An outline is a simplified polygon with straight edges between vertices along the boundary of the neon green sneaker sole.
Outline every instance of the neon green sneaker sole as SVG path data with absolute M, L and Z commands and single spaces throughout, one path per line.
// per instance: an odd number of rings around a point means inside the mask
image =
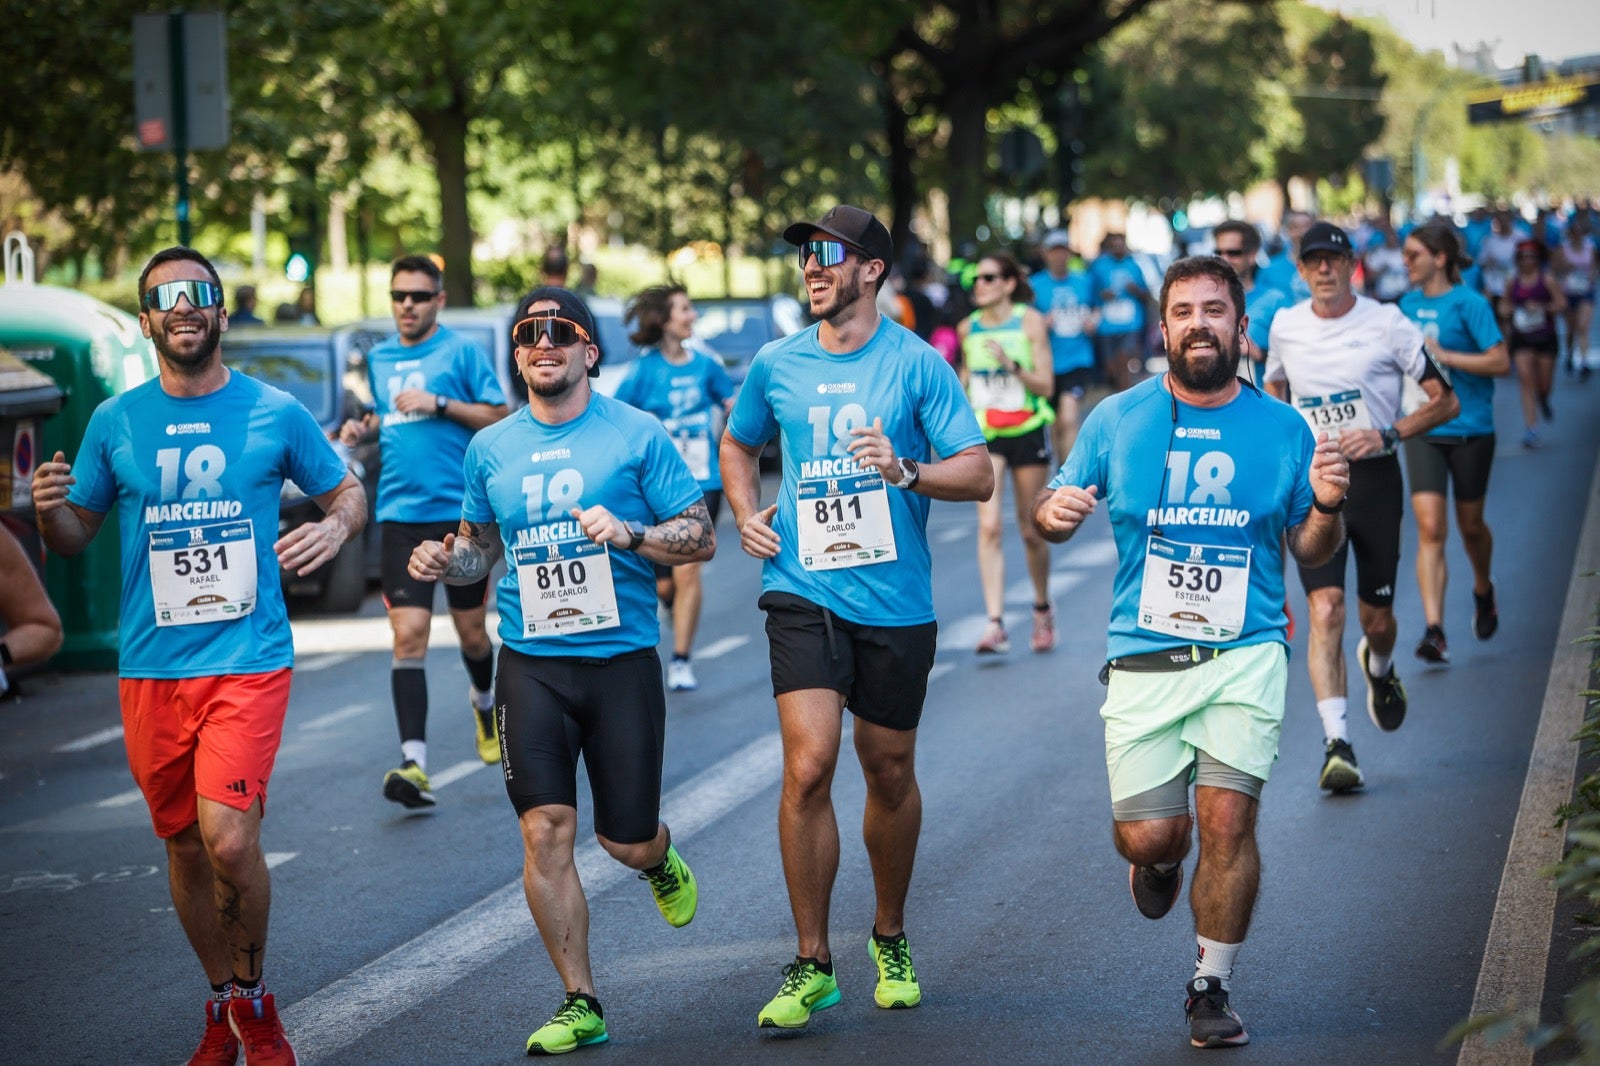
M 758 1027 L 793 1029 L 805 1027 L 814 1013 L 831 1007 L 839 1003 L 841 998 L 835 975 L 822 974 L 812 963 L 797 963 L 784 967 L 785 981 L 779 993 L 758 1013 Z
M 472 702 L 469 693 L 469 706 L 474 722 L 477 754 L 486 765 L 501 762 L 501 750 L 495 715 L 493 708 L 485 712 L 478 711 Z
M 869 934 L 869 953 L 878 970 L 878 982 L 874 992 L 874 1002 L 882 1009 L 903 1009 L 916 1007 L 921 1001 L 921 991 L 910 956 L 908 944 L 903 933 L 892 946 L 883 947 L 874 935 Z

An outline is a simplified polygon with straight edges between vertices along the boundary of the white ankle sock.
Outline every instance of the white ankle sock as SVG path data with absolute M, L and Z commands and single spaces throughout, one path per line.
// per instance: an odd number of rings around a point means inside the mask
M 1347 697 L 1334 697 L 1317 701 L 1317 712 L 1323 724 L 1323 732 L 1326 739 L 1348 740 L 1346 721 Z
M 425 773 L 427 748 L 425 740 L 408 740 L 402 742 L 401 747 L 403 760 L 414 761 Z
M 1381 679 L 1389 673 L 1392 661 L 1390 655 L 1381 655 L 1369 647 L 1368 652 L 1368 668 L 1369 676 L 1376 679 Z
M 1217 978 L 1221 983 L 1223 988 L 1227 989 L 1233 967 L 1242 943 L 1225 944 L 1197 936 L 1197 953 L 1195 977 L 1208 976 Z

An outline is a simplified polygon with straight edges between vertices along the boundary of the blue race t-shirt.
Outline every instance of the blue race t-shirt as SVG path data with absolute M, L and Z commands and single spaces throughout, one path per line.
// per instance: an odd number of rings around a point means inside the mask
M 1397 301 L 1400 308 L 1438 347 L 1453 351 L 1482 353 L 1504 339 L 1493 311 L 1486 297 L 1458 283 L 1439 297 L 1428 297 L 1419 290 L 1409 291 Z M 1456 417 L 1428 432 L 1426 436 L 1479 436 L 1494 433 L 1493 407 L 1494 377 L 1458 370 L 1450 370 L 1450 382 L 1459 400 L 1460 410 Z
M 615 392 L 615 398 L 654 415 L 660 421 L 703 490 L 719 490 L 722 484 L 713 430 L 715 413 L 736 391 L 721 362 L 702 353 L 689 350 L 687 363 L 675 365 L 656 349 L 648 349 L 634 362 Z
M 381 467 L 376 512 L 378 521 L 417 523 L 454 522 L 460 517 L 462 490 L 462 461 L 474 431 L 449 418 L 433 412 L 398 412 L 393 405 L 398 393 L 415 389 L 443 396 L 453 401 L 497 405 L 506 403 L 488 357 L 469 339 L 441 325 L 433 335 L 418 345 L 404 346 L 393 336 L 374 347 L 368 354 L 369 376 L 380 426 Z
M 348 471 L 312 415 L 290 395 L 234 370 L 220 391 L 189 399 L 167 395 L 158 378 L 103 402 L 93 413 L 71 471 L 76 480 L 67 497 L 74 505 L 105 515 L 116 506 L 122 557 L 119 675 L 129 678 L 184 678 L 261 673 L 292 666 L 293 647 L 273 545 L 278 539 L 279 500 L 283 482 L 289 479 L 313 498 L 335 489 Z
M 1050 488 L 1094 486 L 1110 519 L 1118 556 L 1107 655 L 1114 658 L 1191 644 L 1228 648 L 1278 641 L 1287 647 L 1282 534 L 1305 519 L 1314 498 L 1308 478 L 1316 442 L 1296 409 L 1244 385 L 1236 398 L 1218 409 L 1177 404 L 1177 420 L 1163 374 L 1100 402 L 1089 415 L 1067 460 L 1050 483 Z
M 1121 335 L 1142 331 L 1145 322 L 1143 296 L 1146 292 L 1143 275 L 1132 256 L 1118 259 L 1108 254 L 1101 254 L 1091 263 L 1089 272 L 1093 281 L 1094 290 L 1101 302 L 1101 319 L 1098 331 L 1099 335 Z M 1110 298 L 1103 294 L 1108 291 L 1112 293 Z
M 497 523 L 505 550 L 506 572 L 496 588 L 502 643 L 525 655 L 605 658 L 658 645 L 659 637 L 654 570 L 650 561 L 637 553 L 593 544 L 570 513 L 574 507 L 603 506 L 620 520 L 655 525 L 702 501 L 703 495 L 661 425 L 648 414 L 597 393 L 581 416 L 560 425 L 541 424 L 527 407 L 476 433 L 467 450 L 461 518 L 474 523 Z
M 1309 287 L 1299 273 L 1294 260 L 1284 252 L 1276 256 L 1270 257 L 1268 263 L 1259 269 L 1256 276 L 1257 287 L 1265 286 L 1277 289 L 1286 294 L 1291 305 L 1310 297 Z
M 884 318 L 865 346 L 841 355 L 826 351 L 818 341 L 818 325 L 766 345 L 756 356 L 729 419 L 728 433 L 746 448 L 758 448 L 782 430 L 782 476 L 773 528 L 782 542 L 778 554 L 763 564 L 763 590 L 796 594 L 858 625 L 904 626 L 934 621 L 930 558 L 925 531 L 929 497 L 887 486 L 874 468 L 860 468 L 847 450 L 851 429 L 870 426 L 878 418 L 897 455 L 925 462 L 934 450 L 944 458 L 985 441 L 955 373 L 939 354 L 912 332 Z M 804 509 L 806 535 L 802 538 L 799 512 Z
M 1085 333 L 1085 322 L 1099 303 L 1093 281 L 1086 272 L 1070 270 L 1065 278 L 1057 279 L 1047 270 L 1042 270 L 1029 277 L 1035 295 L 1034 306 L 1045 316 L 1052 352 L 1053 373 L 1061 374 L 1094 366 L 1094 350 L 1091 336 Z

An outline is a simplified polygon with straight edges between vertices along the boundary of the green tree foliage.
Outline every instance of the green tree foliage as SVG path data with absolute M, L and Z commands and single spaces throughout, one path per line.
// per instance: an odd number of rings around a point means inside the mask
M 1280 183 L 1292 178 L 1340 178 L 1358 164 L 1364 151 L 1383 133 L 1386 118 L 1379 104 L 1387 75 L 1379 70 L 1377 50 L 1370 32 L 1342 17 L 1325 15 L 1302 4 L 1297 10 L 1301 26 L 1313 19 L 1327 23 L 1312 34 L 1297 54 L 1294 73 L 1286 82 L 1300 117 L 1299 135 L 1276 146 L 1275 169 Z
M 1107 39 L 1099 54 L 1101 94 L 1088 108 L 1095 117 L 1088 138 L 1090 191 L 1102 196 L 1143 199 L 1170 207 L 1197 197 L 1241 189 L 1270 173 L 1270 145 L 1291 121 L 1287 101 L 1278 87 L 1290 64 L 1277 6 L 1207 2 L 1155 8 Z

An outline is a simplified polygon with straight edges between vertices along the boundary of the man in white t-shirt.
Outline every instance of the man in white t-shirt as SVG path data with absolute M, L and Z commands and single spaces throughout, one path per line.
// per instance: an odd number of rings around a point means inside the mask
M 1399 556 L 1404 487 L 1395 448 L 1401 439 L 1421 434 L 1454 417 L 1460 407 L 1446 377 L 1425 350 L 1423 333 L 1396 308 L 1355 294 L 1352 284 L 1356 261 L 1348 235 L 1336 225 L 1318 221 L 1302 238 L 1297 269 L 1311 290 L 1311 299 L 1279 313 L 1271 327 L 1265 376 L 1268 390 L 1293 404 L 1318 435 L 1328 433 L 1351 462 L 1346 524 L 1349 539 L 1325 566 L 1299 569 L 1311 619 L 1306 661 L 1325 735 L 1325 758 L 1318 784 L 1331 792 L 1349 791 L 1365 783 L 1349 741 L 1346 722 L 1347 684 L 1342 642 L 1345 618 L 1344 576 L 1348 554 L 1355 555 L 1359 621 L 1363 635 L 1356 654 L 1367 678 L 1369 715 L 1380 730 L 1393 731 L 1403 722 L 1408 700 L 1390 659 L 1397 635 L 1392 606 Z M 1410 415 L 1402 415 L 1400 401 L 1405 377 L 1418 381 L 1428 400 Z

